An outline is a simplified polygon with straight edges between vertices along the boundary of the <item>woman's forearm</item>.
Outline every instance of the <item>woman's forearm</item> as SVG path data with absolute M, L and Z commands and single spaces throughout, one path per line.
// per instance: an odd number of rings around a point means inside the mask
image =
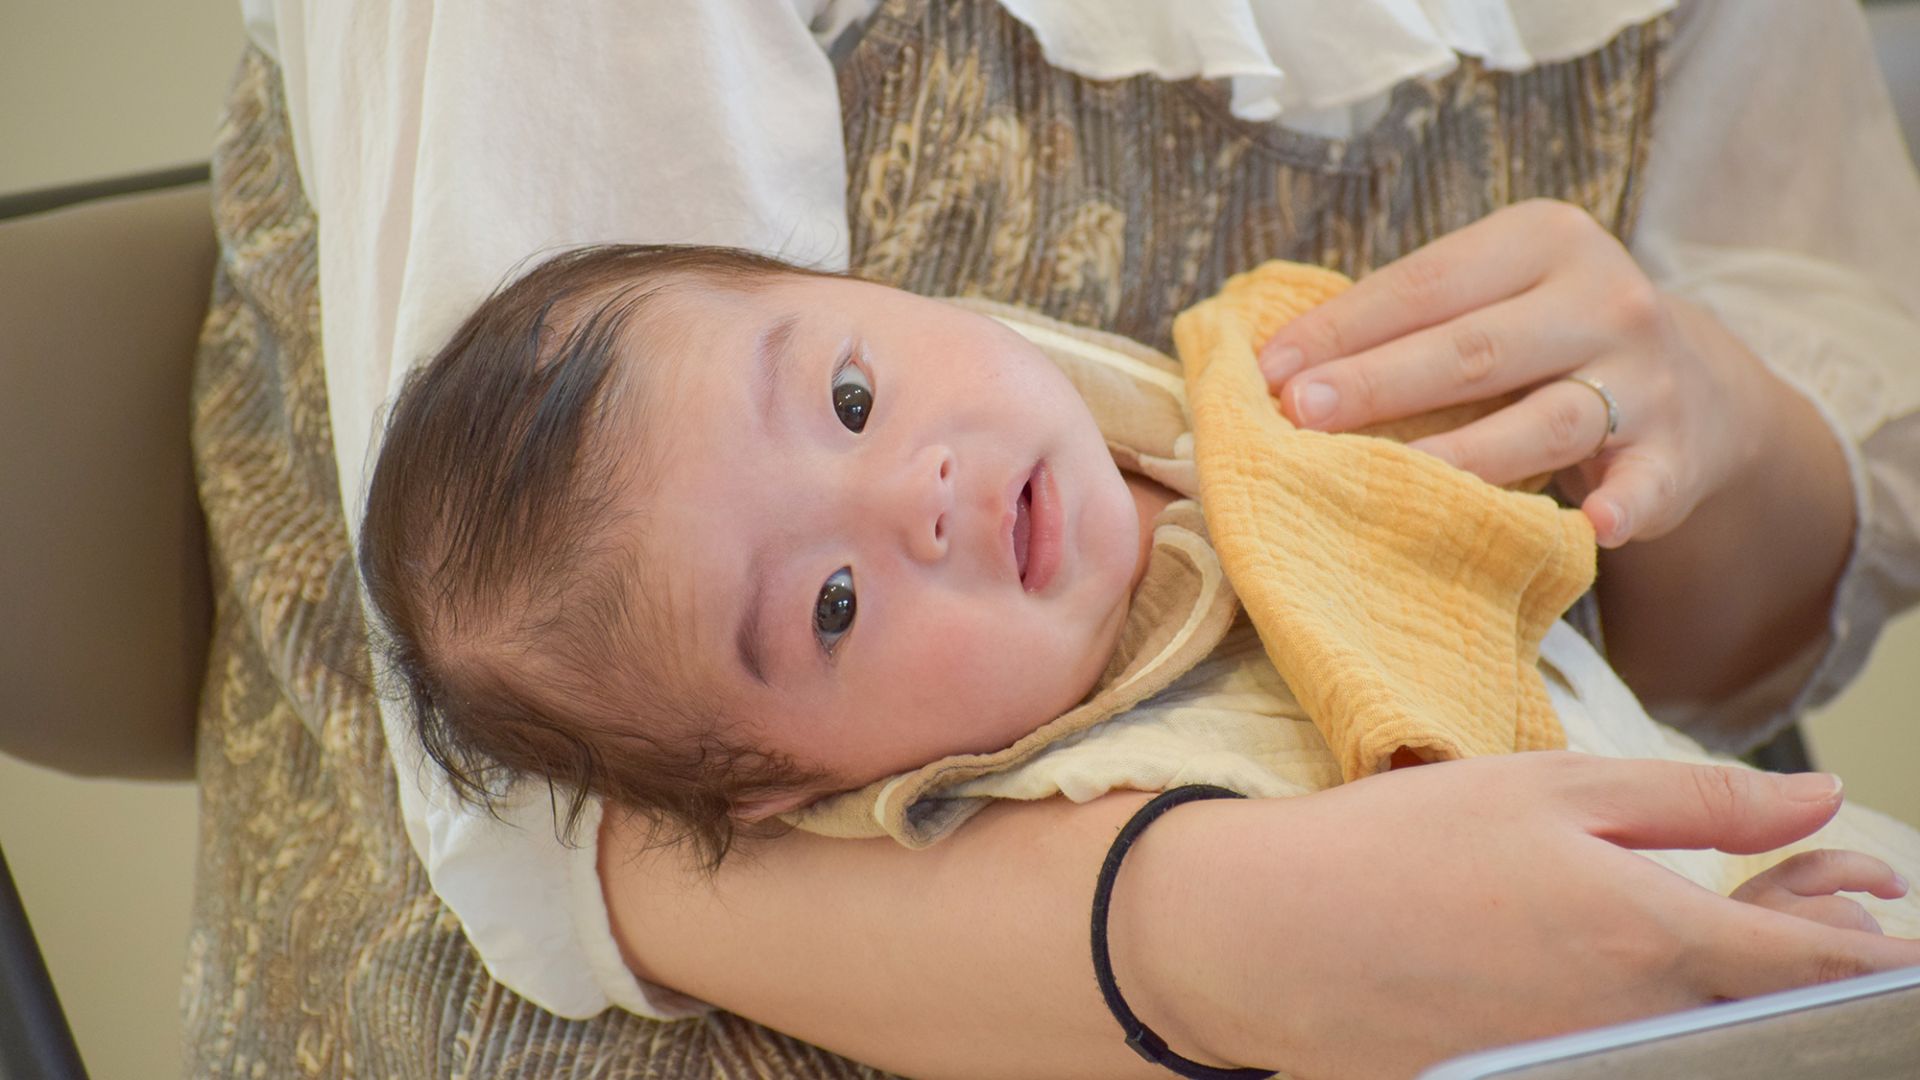
M 795 834 L 735 855 L 710 884 L 667 851 L 627 857 L 639 834 L 603 836 L 601 864 L 614 929 L 637 973 L 859 1060 L 916 1077 L 1164 1077 L 1130 1050 L 1098 994 L 1089 957 L 1088 921 L 1095 877 L 1109 842 L 1146 796 L 1119 793 L 1082 807 L 1059 800 L 994 806 L 931 850 L 911 852 L 888 840 L 845 841 Z M 1181 846 L 1172 845 L 1129 859 L 1117 902 L 1124 903 L 1134 884 L 1159 877 L 1154 858 L 1179 858 Z M 1121 979 L 1140 966 L 1141 933 L 1115 933 L 1112 950 Z M 1185 1053 L 1199 1053 L 1142 992 L 1135 1008 Z M 1198 898 L 1155 895 L 1156 910 L 1179 920 L 1198 916 L 1181 908 Z M 1154 828 L 1177 830 L 1176 813 Z
M 1740 472 L 1668 535 L 1602 553 L 1598 586 L 1610 662 L 1649 705 L 1696 703 L 1726 698 L 1823 639 L 1855 529 L 1853 494 L 1844 452 L 1812 404 L 1747 354 L 1745 365 L 1762 400 L 1761 421 L 1747 432 L 1753 448 Z M 1680 301 L 1673 301 L 1682 326 L 1706 348 L 1745 349 L 1709 313 Z

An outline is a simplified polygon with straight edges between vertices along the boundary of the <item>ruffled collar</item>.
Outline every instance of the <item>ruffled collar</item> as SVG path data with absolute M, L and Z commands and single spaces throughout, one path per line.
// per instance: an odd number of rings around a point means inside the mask
M 1442 76 L 1469 55 L 1494 70 L 1517 71 L 1593 52 L 1627 27 L 1672 10 L 1677 0 L 1181 0 L 999 0 L 1003 8 L 1032 30 L 1050 64 L 1088 78 L 1110 80 L 1145 74 L 1168 79 L 1220 79 L 1230 82 L 1232 114 L 1248 121 L 1278 121 L 1292 129 L 1331 138 L 1346 138 L 1366 130 L 1384 113 L 1391 88 L 1408 79 Z

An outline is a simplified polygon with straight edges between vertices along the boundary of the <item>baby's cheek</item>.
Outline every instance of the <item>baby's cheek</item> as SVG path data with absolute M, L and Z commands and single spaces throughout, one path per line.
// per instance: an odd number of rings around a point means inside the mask
M 945 638 L 933 660 L 944 666 L 940 677 L 929 681 L 947 685 L 950 698 L 941 709 L 958 713 L 962 722 L 987 724 L 997 732 L 1023 734 L 1080 702 L 1106 663 L 1106 655 L 1092 655 L 1093 646 L 1075 641 L 1068 625 L 1037 604 L 1021 604 L 952 623 L 955 632 Z

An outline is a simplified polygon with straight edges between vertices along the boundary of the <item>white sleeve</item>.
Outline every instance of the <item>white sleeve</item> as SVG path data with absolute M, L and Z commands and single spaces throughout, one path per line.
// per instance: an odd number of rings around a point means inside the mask
M 1839 691 L 1858 673 L 1887 617 L 1920 600 L 1920 185 L 1878 70 L 1864 18 L 1853 0 L 1695 0 L 1681 7 L 1655 118 L 1635 253 L 1657 284 L 1707 306 L 1766 363 L 1818 407 L 1848 455 L 1859 524 L 1825 639 L 1730 701 L 1660 714 L 1718 749 L 1739 749 L 1760 741 Z
M 250 34 L 280 60 L 301 181 L 317 215 L 321 333 L 334 446 L 349 533 L 356 535 L 380 409 L 413 365 L 430 356 L 484 296 L 536 256 L 587 241 L 701 242 L 745 246 L 825 267 L 845 265 L 845 171 L 841 119 L 833 68 L 809 31 L 808 20 L 832 21 L 827 0 L 577 0 L 564 4 L 415 0 L 244 0 Z M 436 892 L 458 916 L 490 972 L 510 988 L 559 1015 L 581 1018 L 614 1004 L 649 1016 L 683 1015 L 702 1006 L 632 978 L 612 939 L 595 867 L 596 803 L 585 817 L 578 849 L 557 844 L 546 791 L 501 806 L 504 824 L 464 806 L 426 762 L 408 725 L 386 708 L 385 724 L 407 830 Z

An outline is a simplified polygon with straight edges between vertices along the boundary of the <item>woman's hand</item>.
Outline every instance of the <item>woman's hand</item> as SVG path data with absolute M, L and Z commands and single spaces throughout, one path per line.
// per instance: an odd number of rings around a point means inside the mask
M 1796 854 L 1743 883 L 1733 891 L 1730 898 L 1840 928 L 1881 933 L 1879 923 L 1858 902 L 1835 894 L 1842 892 L 1864 892 L 1890 901 L 1906 895 L 1910 885 L 1882 860 L 1859 852 L 1834 849 L 1820 849 Z
M 1831 817 L 1841 802 L 1831 778 L 1531 752 L 1407 769 L 1295 799 L 1222 800 L 1181 806 L 1146 830 L 1121 868 L 1108 929 L 1117 978 L 1134 1010 L 1188 1057 L 1283 1068 L 1303 1077 L 1401 1076 L 1468 1050 L 1920 962 L 1920 944 L 1808 921 L 1699 889 L 1626 848 L 1713 847 L 1749 853 L 1800 840 Z M 613 930 L 635 972 L 794 1035 L 882 1067 L 917 1077 L 1163 1078 L 1127 1048 L 1097 989 L 1087 947 L 1092 888 L 1108 844 L 1146 795 L 1119 791 L 1089 804 L 998 802 L 934 848 L 912 852 L 888 840 L 844 841 L 798 833 L 749 847 L 711 877 L 677 848 L 646 849 L 645 825 L 611 816 L 603 828 L 600 867 Z
M 1581 208 L 1538 199 L 1502 209 L 1363 278 L 1353 288 L 1283 328 L 1262 350 L 1261 364 L 1288 417 L 1302 427 L 1336 432 L 1522 390 L 1521 399 L 1457 430 L 1412 444 L 1497 484 L 1554 472 L 1592 521 L 1603 547 L 1662 536 L 1757 458 L 1787 388 L 1711 315 L 1656 290 L 1623 246 Z M 1599 381 L 1618 403 L 1618 429 L 1609 436 L 1606 401 L 1591 388 L 1562 378 L 1571 374 Z
M 1183 1053 L 1317 1077 L 1411 1075 L 1436 1060 L 1481 1048 L 1920 962 L 1920 945 L 1727 899 L 1678 877 L 1627 848 L 1712 847 L 1749 854 L 1796 841 L 1829 820 L 1841 804 L 1837 781 L 1817 773 L 1785 777 L 1741 769 L 1605 759 L 1560 753 L 1483 758 L 1398 771 L 1274 805 L 1281 817 L 1256 831 L 1234 825 L 1241 808 L 1230 802 L 1195 803 L 1173 811 L 1143 835 L 1119 878 L 1110 935 L 1137 951 L 1116 956 L 1117 976 L 1136 1011 Z M 1806 893 L 1870 883 L 1870 865 L 1820 865 L 1818 859 L 1788 862 L 1748 892 L 1779 888 Z M 1211 874 L 1193 864 L 1199 851 L 1234 872 Z

